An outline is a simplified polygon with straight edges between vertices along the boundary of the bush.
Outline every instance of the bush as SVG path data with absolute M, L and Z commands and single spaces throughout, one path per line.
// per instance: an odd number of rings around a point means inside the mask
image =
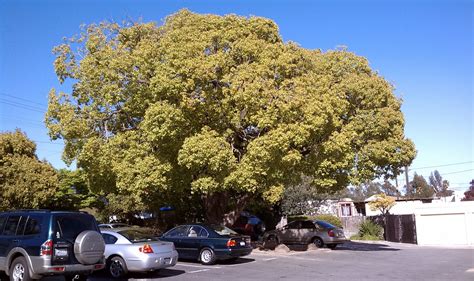
M 366 220 L 360 224 L 359 229 L 358 237 L 362 239 L 363 240 L 377 240 L 382 239 L 383 235 L 383 228 L 380 226 L 369 220 Z
M 325 221 L 335 226 L 342 228 L 342 222 L 339 217 L 333 215 L 327 214 L 319 214 L 321 215 L 311 216 L 294 216 L 288 217 L 288 222 L 294 221 L 297 220 L 320 220 Z

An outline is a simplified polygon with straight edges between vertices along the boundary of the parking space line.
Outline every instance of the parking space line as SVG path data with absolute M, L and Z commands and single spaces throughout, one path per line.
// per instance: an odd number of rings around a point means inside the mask
M 268 258 L 262 260 L 266 261 L 275 260 L 278 258 L 273 257 L 275 258 Z
M 197 265 L 187 264 L 179 262 L 175 265 L 178 266 L 191 267 L 196 268 L 213 269 L 218 269 L 222 267 L 216 266 L 207 266 Z
M 197 273 L 202 272 L 209 271 L 209 269 L 201 269 L 199 270 L 190 271 L 187 273 Z
M 474 268 L 469 268 L 471 269 L 466 270 L 466 274 L 468 272 L 474 272 Z

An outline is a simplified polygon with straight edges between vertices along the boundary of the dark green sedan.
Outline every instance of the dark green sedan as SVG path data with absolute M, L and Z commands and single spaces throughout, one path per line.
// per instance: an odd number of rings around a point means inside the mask
M 179 225 L 160 236 L 160 240 L 173 242 L 178 253 L 180 259 L 195 259 L 206 265 L 214 264 L 217 260 L 236 259 L 240 257 L 248 255 L 252 252 L 252 248 L 249 236 L 243 236 L 224 226 L 217 225 L 195 224 Z

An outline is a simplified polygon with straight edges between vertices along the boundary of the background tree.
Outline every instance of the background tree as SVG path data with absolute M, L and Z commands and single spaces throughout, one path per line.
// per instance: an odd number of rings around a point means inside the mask
M 469 189 L 464 193 L 464 199 L 463 197 L 462 201 L 474 201 L 474 179 L 472 180 L 471 180 Z
M 402 167 L 411 163 L 416 154 L 413 143 L 403 135 L 404 123 L 400 100 L 394 96 L 392 86 L 369 67 L 368 60 L 343 50 L 325 52 L 305 49 L 292 42 L 284 43 L 275 23 L 265 18 L 253 17 L 199 15 L 183 10 L 166 18 L 162 27 L 151 23 L 134 23 L 121 25 L 109 23 L 86 26 L 80 36 L 69 40 L 54 49 L 56 73 L 61 83 L 70 78 L 73 83 L 72 93 L 50 93 L 46 122 L 52 139 L 64 138 L 65 146 L 63 157 L 67 163 L 76 160 L 87 176 L 89 185 L 94 192 L 105 192 L 114 208 L 129 212 L 156 208 L 163 204 L 172 204 L 182 211 L 199 206 L 195 214 L 211 221 L 219 221 L 237 214 L 250 200 L 257 198 L 273 204 L 280 200 L 286 186 L 298 184 L 302 175 L 311 177 L 313 186 L 322 192 L 341 190 L 350 184 L 357 184 L 381 176 L 394 177 Z
M 350 198 L 356 202 L 362 202 L 366 200 L 368 198 L 374 195 L 382 193 L 381 189 L 382 185 L 381 184 L 377 182 L 372 181 L 356 186 L 348 187 L 341 195 L 341 197 L 345 197 Z
M 6 132 L 0 133 L 0 210 L 17 209 L 21 208 L 25 209 L 32 208 L 50 208 L 53 203 L 53 199 L 58 189 L 58 180 L 56 172 L 50 164 L 44 161 L 40 161 L 36 155 L 36 146 L 20 129 L 13 132 Z
M 79 169 L 72 171 L 64 169 L 60 169 L 58 173 L 59 186 L 57 191 L 54 196 L 52 205 L 54 209 L 69 210 L 92 209 L 103 210 L 105 206 L 100 196 L 91 192 L 87 183 L 87 179 L 85 173 Z
M 449 183 L 446 179 L 445 181 L 436 169 L 435 171 L 430 174 L 429 179 L 430 186 L 433 188 L 436 193 L 436 196 L 445 197 L 450 196 L 454 193 L 453 192 L 452 190 L 448 190 L 449 186 Z
M 399 197 L 401 196 L 400 192 L 397 188 L 397 187 L 392 184 L 387 180 L 385 180 L 381 187 L 382 190 L 386 195 L 395 197 Z
M 430 186 L 422 175 L 417 175 L 419 174 L 415 173 L 412 181 L 409 183 L 412 191 L 412 193 L 408 193 L 405 195 L 409 198 L 420 198 L 418 199 L 432 198 L 435 193 L 434 189 Z
M 395 205 L 395 199 L 383 193 L 377 195 L 376 199 L 373 201 L 369 202 L 369 205 L 372 211 L 374 211 L 379 210 L 383 216 L 389 214 L 390 209 Z

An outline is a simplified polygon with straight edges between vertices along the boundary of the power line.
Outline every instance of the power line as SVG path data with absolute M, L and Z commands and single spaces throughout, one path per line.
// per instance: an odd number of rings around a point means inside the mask
M 433 166 L 420 167 L 414 168 L 409 169 L 409 171 L 414 170 L 418 170 L 422 169 L 433 168 L 449 166 L 460 165 L 465 164 L 474 163 L 474 161 L 466 161 L 468 162 L 463 162 L 455 163 L 445 164 Z
M 453 174 L 461 173 L 465 172 L 474 171 L 474 169 L 470 169 L 466 170 L 453 172 L 445 173 L 442 175 Z
M 44 110 L 34 106 L 32 106 L 25 104 L 13 102 L 5 99 L 1 99 L 0 97 L 0 103 L 27 110 L 43 113 L 46 111 Z
M 19 100 L 20 100 L 33 104 L 41 106 L 43 109 L 45 106 L 46 105 L 36 102 L 23 98 L 18 97 L 4 93 L 5 92 L 0 92 L 0 95 L 3 96 L 13 98 Z

